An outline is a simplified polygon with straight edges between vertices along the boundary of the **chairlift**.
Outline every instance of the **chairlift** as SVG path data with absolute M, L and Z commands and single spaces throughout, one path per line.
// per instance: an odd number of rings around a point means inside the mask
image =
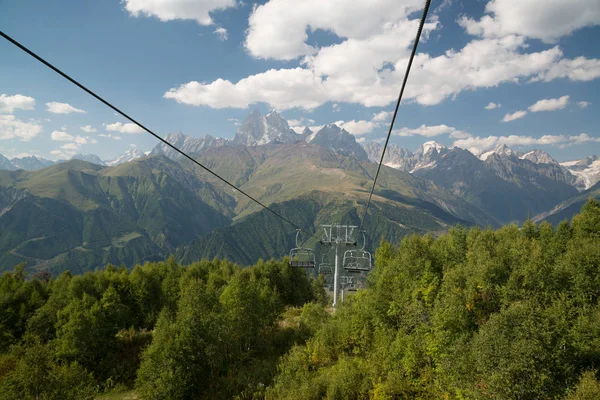
M 343 262 L 343 266 L 347 271 L 352 272 L 361 272 L 370 270 L 372 264 L 371 255 L 368 251 L 360 250 L 348 250 L 344 252 Z
M 334 271 L 333 265 L 329 262 L 325 262 L 325 255 L 322 256 L 322 261 L 319 265 L 319 268 L 318 273 L 321 274 L 332 274 Z
M 314 268 L 316 264 L 314 250 L 307 248 L 302 247 L 298 244 L 298 240 L 300 232 L 300 230 L 297 230 L 296 239 L 296 247 L 290 250 L 289 259 L 289 266 L 296 268 Z
M 344 252 L 343 262 L 343 266 L 347 271 L 352 272 L 357 272 L 370 271 L 372 264 L 372 260 L 371 253 L 365 250 L 364 249 L 366 245 L 366 239 L 363 232 L 363 245 L 361 249 L 357 250 L 348 250 Z

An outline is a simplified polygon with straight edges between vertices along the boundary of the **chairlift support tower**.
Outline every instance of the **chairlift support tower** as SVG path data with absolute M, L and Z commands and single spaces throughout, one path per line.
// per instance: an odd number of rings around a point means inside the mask
M 325 245 L 335 246 L 334 282 L 334 290 L 333 307 L 337 307 L 337 303 L 340 280 L 340 248 L 342 245 L 347 246 L 356 246 L 357 242 L 356 237 L 356 233 L 357 226 L 351 225 L 331 224 L 329 225 L 321 225 L 324 234 L 320 242 Z

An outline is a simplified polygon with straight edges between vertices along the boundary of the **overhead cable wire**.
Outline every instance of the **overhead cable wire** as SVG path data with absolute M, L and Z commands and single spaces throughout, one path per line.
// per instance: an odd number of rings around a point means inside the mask
M 297 229 L 313 237 L 314 235 L 295 224 L 285 217 L 275 211 L 225 179 L 184 152 L 158 135 L 148 128 L 106 100 L 49 62 L 2 31 L 0 31 L 0 35 L 5 39 L 49 68 L 84 91 L 122 116 L 138 126 L 151 135 L 209 173 L 253 201 L 257 204 Z
M 378 167 L 363 215 L 360 221 L 358 232 L 360 232 L 367 214 L 372 197 L 385 155 L 386 149 L 388 145 L 401 101 L 412 65 L 427 15 L 430 6 L 431 0 L 426 0 L 425 6 L 423 12 L 419 25 L 409 60 L 405 73 L 403 81 L 397 101 L 385 143 L 383 149 Z

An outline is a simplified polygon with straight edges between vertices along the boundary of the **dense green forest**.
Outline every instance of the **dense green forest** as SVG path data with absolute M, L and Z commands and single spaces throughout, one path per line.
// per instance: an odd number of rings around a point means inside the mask
M 382 241 L 375 255 L 376 265 L 368 277 L 367 288 L 350 297 L 334 312 L 329 308 L 322 278 L 314 279 L 284 262 L 268 261 L 243 269 L 227 261 L 202 261 L 183 267 L 171 259 L 132 268 L 108 266 L 105 270 L 73 276 L 67 271 L 55 279 L 47 275 L 26 276 L 24 265 L 0 277 L 0 399 L 84 399 L 132 387 L 141 399 L 239 398 L 244 399 L 599 399 L 600 391 L 600 203 L 591 199 L 571 222 L 561 222 L 555 229 L 549 223 L 505 226 L 499 230 L 457 227 L 439 237 L 416 235 L 405 237 L 398 246 Z

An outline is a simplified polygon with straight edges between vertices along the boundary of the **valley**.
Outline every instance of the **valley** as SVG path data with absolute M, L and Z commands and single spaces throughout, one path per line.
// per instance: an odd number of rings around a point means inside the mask
M 164 258 L 173 253 L 183 263 L 200 259 L 225 258 L 244 265 L 255 263 L 260 259 L 281 258 L 294 244 L 294 229 L 165 145 L 157 145 L 150 153 L 132 150 L 113 160 L 103 161 L 95 155 L 77 155 L 71 160 L 54 163 L 31 156 L 25 159 L 6 159 L 0 172 L 0 253 L 0 269 L 9 270 L 21 262 L 27 262 L 31 270 L 47 270 L 56 275 L 67 269 L 76 272 L 93 270 L 109 263 L 128 266 Z M 598 197 L 597 188 L 580 191 L 595 180 L 595 157 L 572 163 L 558 163 L 548 154 L 537 150 L 522 154 L 502 146 L 477 156 L 467 150 L 426 142 L 415 153 L 392 144 L 388 150 L 366 221 L 368 245 L 375 247 L 382 237 L 394 243 L 413 233 L 439 235 L 455 225 L 493 227 L 509 223 L 520 223 L 529 218 L 557 223 L 574 215 L 589 197 Z M 264 116 L 254 110 L 243 123 L 232 140 L 210 137 L 194 138 L 180 133 L 168 134 L 167 140 L 259 201 L 275 209 L 295 224 L 313 232 L 324 222 L 359 223 L 359 214 L 366 203 L 382 147 L 374 142 L 360 145 L 351 134 L 332 123 L 314 132 L 307 128 L 298 135 L 276 111 Z

